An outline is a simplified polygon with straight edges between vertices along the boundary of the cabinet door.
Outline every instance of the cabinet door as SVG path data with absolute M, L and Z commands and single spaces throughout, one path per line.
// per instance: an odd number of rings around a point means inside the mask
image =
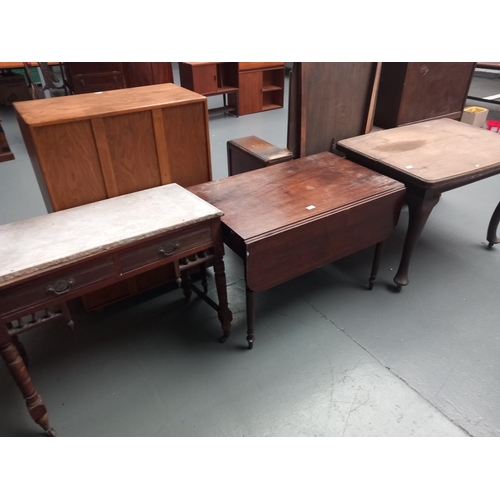
M 202 94 L 208 94 L 212 93 L 217 92 L 218 88 L 217 75 L 217 64 L 210 64 L 208 65 L 202 65 L 192 66 L 193 78 L 193 91 Z
M 242 72 L 239 76 L 239 114 L 241 115 L 258 112 L 262 111 L 263 103 L 263 94 L 262 90 L 263 86 L 263 71 L 256 71 L 254 72 Z

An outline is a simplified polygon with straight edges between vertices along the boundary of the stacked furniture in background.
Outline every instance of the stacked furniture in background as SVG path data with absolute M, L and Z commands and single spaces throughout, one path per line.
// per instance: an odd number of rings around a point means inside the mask
M 365 133 L 371 129 L 376 98 L 378 81 L 380 73 L 380 63 L 355 62 L 357 63 L 294 63 L 290 78 L 287 148 L 282 150 L 281 157 L 273 153 L 273 163 L 290 160 L 290 153 L 297 158 L 332 150 L 336 141 Z M 261 161 L 262 144 L 258 143 L 254 138 L 249 137 L 228 141 L 228 167 L 230 172 L 241 172 L 253 169 L 254 165 L 267 166 L 266 162 Z M 234 151 L 239 148 L 241 143 L 246 144 L 245 155 L 234 156 Z M 255 157 L 253 161 L 249 159 L 251 155 Z
M 186 88 L 206 96 L 224 95 L 223 107 L 210 109 L 210 115 L 229 112 L 237 116 L 270 110 L 282 108 L 284 101 L 284 84 L 285 62 L 179 62 L 179 69 L 181 85 Z
M 76 94 L 88 93 L 141 86 L 174 82 L 171 62 L 66 62 L 64 65 L 72 92 Z
M 48 212 L 61 210 L 174 182 L 185 187 L 211 180 L 211 161 L 206 98 L 173 84 L 151 86 L 25 102 L 14 103 L 18 120 Z M 83 296 L 86 309 L 94 309 L 174 279 L 172 266 L 166 266 Z

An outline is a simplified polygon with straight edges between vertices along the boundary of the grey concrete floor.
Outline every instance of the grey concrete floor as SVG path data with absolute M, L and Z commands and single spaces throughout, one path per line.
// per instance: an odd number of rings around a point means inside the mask
M 78 301 L 71 304 L 77 324 L 73 333 L 60 323 L 25 333 L 22 338 L 31 360 L 30 373 L 49 410 L 51 422 L 61 436 L 500 436 L 500 338 L 498 330 L 498 288 L 494 279 L 500 264 L 500 247 L 488 251 L 485 238 L 489 218 L 499 200 L 500 180 L 498 176 L 444 194 L 431 216 L 419 242 L 410 271 L 410 285 L 399 294 L 393 292 L 392 279 L 397 268 L 407 222 L 407 210 L 403 209 L 398 225 L 387 243 L 377 283 L 373 291 L 366 290 L 373 249 L 368 249 L 324 267 L 257 296 L 256 339 L 253 351 L 246 350 L 245 298 L 242 264 L 229 248 L 225 257 L 230 305 L 234 315 L 231 337 L 225 345 L 217 343 L 220 327 L 215 312 L 196 297 L 186 304 L 179 290 L 158 289 L 108 307 L 101 313 L 84 313 Z M 0 164 L 0 224 L 46 213 L 12 108 L 0 107 L 0 117 L 16 160 Z M 253 134 L 279 146 L 286 146 L 287 108 L 239 117 L 221 116 L 210 119 L 210 129 L 214 180 L 227 175 L 226 140 Z M 20 394 L 2 363 L 0 369 L 0 436 L 38 436 L 42 433 L 29 417 Z M 486 81 L 500 92 L 500 79 L 473 79 L 477 91 Z M 490 104 L 492 118 L 500 107 Z M 213 277 L 209 284 L 214 295 Z

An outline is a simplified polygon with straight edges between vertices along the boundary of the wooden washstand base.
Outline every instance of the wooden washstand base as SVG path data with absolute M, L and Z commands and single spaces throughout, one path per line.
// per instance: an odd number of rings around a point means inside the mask
M 222 344 L 229 338 L 232 315 L 228 305 L 227 286 L 224 262 L 220 256 L 213 261 L 214 274 L 218 299 L 219 303 L 214 302 L 207 294 L 208 292 L 207 267 L 205 263 L 200 264 L 201 277 L 202 277 L 201 283 L 203 287 L 203 291 L 199 289 L 193 283 L 190 275 L 187 270 L 182 273 L 180 286 L 182 287 L 186 301 L 189 301 L 193 291 L 197 295 L 209 305 L 217 311 L 219 320 L 224 334 L 219 339 Z
M 16 345 L 17 342 L 10 338 L 5 325 L 1 325 L 0 340 L 0 354 L 13 378 L 21 391 L 26 403 L 30 416 L 45 432 L 49 436 L 56 436 L 56 433 L 49 423 L 47 410 L 40 396 L 37 392 L 29 376 L 26 365 L 23 359 L 23 356 Z

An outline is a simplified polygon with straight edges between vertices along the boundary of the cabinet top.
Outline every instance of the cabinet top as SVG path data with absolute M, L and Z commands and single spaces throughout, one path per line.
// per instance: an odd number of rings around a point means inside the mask
M 206 101 L 206 97 L 171 83 L 99 92 L 90 94 L 83 94 L 30 101 L 22 101 L 13 103 L 16 111 L 29 126 L 44 126 L 54 124 L 115 115 L 131 112 L 171 106 L 176 106 L 198 102 Z

